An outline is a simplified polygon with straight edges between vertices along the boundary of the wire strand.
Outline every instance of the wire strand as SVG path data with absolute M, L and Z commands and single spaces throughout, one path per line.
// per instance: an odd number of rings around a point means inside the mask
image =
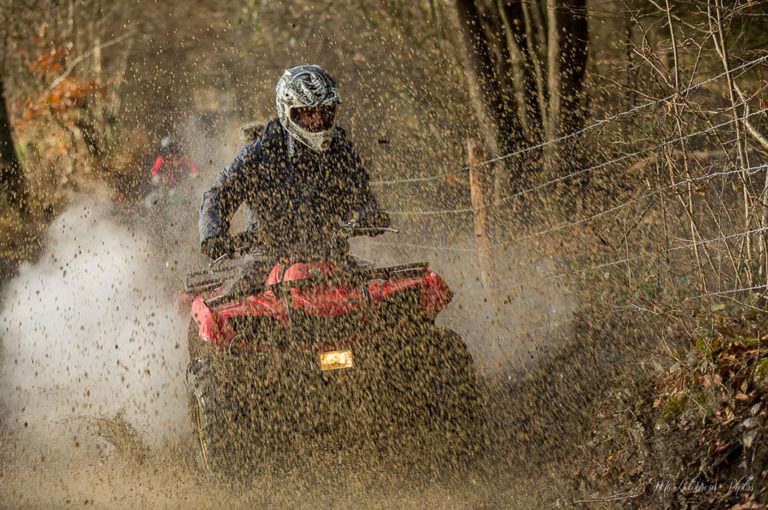
M 446 251 L 460 253 L 475 253 L 478 251 L 474 248 L 453 247 L 447 246 L 432 246 L 407 243 L 387 243 L 372 241 L 369 243 L 374 246 L 404 247 L 432 251 Z
M 656 100 L 650 101 L 596 122 L 588 126 L 560 137 L 521 149 L 493 158 L 480 162 L 465 166 L 453 171 L 438 175 L 403 179 L 371 181 L 369 185 L 389 185 L 403 183 L 427 182 L 463 172 L 475 167 L 490 164 L 548 146 L 577 136 L 595 128 L 599 127 L 646 108 L 669 101 L 677 97 L 688 93 L 704 85 L 720 79 L 730 73 L 737 72 L 751 66 L 768 60 L 768 54 L 744 63 L 734 68 L 710 78 L 703 80 L 663 98 Z
M 768 168 L 768 165 L 760 165 L 758 166 L 727 171 L 709 173 L 701 176 L 672 183 L 664 188 L 652 191 L 643 195 L 629 200 L 623 203 L 600 212 L 562 225 L 556 226 L 508 241 L 490 246 L 485 250 L 493 250 L 500 247 L 507 246 L 525 240 L 558 231 L 590 221 L 624 208 L 632 204 L 652 197 L 661 193 L 682 185 L 710 179 L 716 177 L 744 173 L 748 175 L 752 175 L 764 169 Z
M 606 263 L 599 264 L 588 268 L 574 270 L 565 273 L 561 273 L 545 276 L 542 280 L 553 278 L 561 278 L 572 274 L 589 272 L 620 264 L 632 262 L 654 255 L 661 255 L 688 248 L 709 244 L 713 242 L 729 240 L 734 238 L 743 237 L 768 230 L 768 227 L 761 227 L 759 228 L 719 237 L 677 246 L 669 249 L 651 252 L 646 252 L 639 255 Z
M 491 203 L 475 208 L 469 208 L 419 211 L 385 211 L 389 214 L 402 216 L 419 215 L 432 215 L 453 214 L 473 212 L 486 208 L 497 206 L 504 202 L 547 187 L 552 185 L 599 169 L 667 146 L 679 142 L 684 141 L 695 136 L 711 132 L 725 126 L 739 122 L 768 111 L 767 107 L 736 118 L 730 119 L 721 123 L 645 148 L 638 151 L 615 158 L 596 165 L 584 168 L 568 174 L 500 198 Z
M 653 191 L 631 199 L 623 203 L 600 212 L 565 224 L 551 227 L 546 229 L 485 248 L 486 251 L 490 251 L 536 237 L 566 229 L 598 218 L 624 208 L 634 203 L 641 201 L 682 185 L 710 179 L 717 177 L 744 173 L 751 175 L 768 168 L 768 164 L 751 167 L 710 173 L 698 177 L 687 179 L 669 184 L 665 188 Z M 371 242 L 372 245 L 381 246 L 398 246 L 437 251 L 466 252 L 480 252 L 479 248 L 470 248 L 447 246 L 429 246 L 416 244 Z M 626 259 L 619 262 L 627 262 Z

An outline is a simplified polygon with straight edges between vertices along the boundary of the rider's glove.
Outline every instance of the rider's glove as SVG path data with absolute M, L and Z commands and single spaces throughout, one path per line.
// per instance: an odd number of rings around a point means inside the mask
M 231 239 L 229 236 L 213 236 L 215 237 L 210 237 L 202 241 L 200 250 L 213 260 L 215 260 L 225 255 L 231 255 L 233 251 Z
M 159 175 L 153 175 L 152 178 L 152 185 L 156 186 L 161 184 L 161 176 Z

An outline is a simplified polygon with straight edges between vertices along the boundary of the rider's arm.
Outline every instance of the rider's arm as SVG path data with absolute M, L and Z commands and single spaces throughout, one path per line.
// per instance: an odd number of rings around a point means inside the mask
M 378 201 L 370 188 L 369 181 L 369 176 L 358 153 L 352 147 L 351 143 L 347 142 L 349 149 L 350 166 L 351 190 L 349 194 L 349 212 L 357 217 L 362 226 L 371 227 L 389 227 L 391 222 L 389 215 L 379 207 Z
M 231 218 L 246 197 L 252 194 L 252 189 L 256 184 L 256 177 L 262 153 L 260 142 L 254 142 L 243 147 L 232 163 L 219 173 L 216 182 L 213 187 L 204 194 L 199 221 L 199 228 L 200 240 L 203 245 L 212 238 L 228 237 Z

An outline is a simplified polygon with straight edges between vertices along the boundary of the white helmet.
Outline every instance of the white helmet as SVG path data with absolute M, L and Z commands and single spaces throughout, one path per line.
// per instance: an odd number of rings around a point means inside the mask
M 279 120 L 284 128 L 295 138 L 314 150 L 320 152 L 328 149 L 332 140 L 335 128 L 334 122 L 336 106 L 341 103 L 341 98 L 331 77 L 317 65 L 303 65 L 286 70 L 276 85 L 276 101 Z

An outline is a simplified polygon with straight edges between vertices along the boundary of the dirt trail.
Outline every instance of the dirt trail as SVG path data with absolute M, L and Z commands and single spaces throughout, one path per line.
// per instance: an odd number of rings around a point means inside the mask
M 50 226 L 48 247 L 38 263 L 22 267 L 19 276 L 7 285 L 1 310 L 0 393 L 4 416 L 0 426 L 0 508 L 54 508 L 87 505 L 103 508 L 212 508 L 226 504 L 236 507 L 444 508 L 448 507 L 529 508 L 534 502 L 558 500 L 558 491 L 545 490 L 544 481 L 513 468 L 520 456 L 504 433 L 497 433 L 486 458 L 468 472 L 456 473 L 433 467 L 434 459 L 409 450 L 391 456 L 372 451 L 321 453 L 314 447 L 292 454 L 291 459 L 273 459 L 245 485 L 236 487 L 200 474 L 185 398 L 184 371 L 187 361 L 186 346 L 181 345 L 187 322 L 172 310 L 172 290 L 190 258 L 182 249 L 154 250 L 152 237 L 107 202 L 76 202 Z M 503 424 L 505 420 L 497 417 L 492 423 Z
M 232 484 L 201 474 L 196 464 L 191 443 L 186 440 L 174 445 L 151 449 L 140 443 L 127 428 L 121 440 L 115 433 L 122 425 L 118 421 L 111 423 L 111 443 L 96 431 L 77 446 L 71 444 L 59 450 L 24 447 L 12 454 L 4 453 L 5 462 L 0 479 L 0 491 L 4 496 L 0 508 L 56 508 L 92 505 L 97 508 L 211 508 L 225 506 L 245 508 L 509 508 L 558 507 L 559 493 L 551 489 L 560 481 L 530 477 L 529 473 L 516 471 L 495 460 L 492 464 L 484 463 L 468 472 L 456 473 L 430 470 L 418 456 L 410 459 L 383 457 L 373 452 L 355 452 L 351 454 L 302 452 L 301 461 L 287 464 L 277 459 L 269 461 L 247 481 Z M 24 443 L 23 435 L 3 436 L 3 445 L 19 445 Z

